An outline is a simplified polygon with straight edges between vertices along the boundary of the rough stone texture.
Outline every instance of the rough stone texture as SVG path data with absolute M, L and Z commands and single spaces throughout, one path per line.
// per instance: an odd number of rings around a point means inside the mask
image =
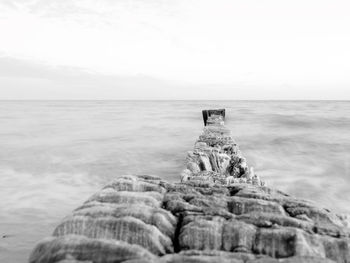
M 229 185 L 233 183 L 247 183 L 260 186 L 265 184 L 258 175 L 254 173 L 254 169 L 249 167 L 246 160 L 242 155 L 237 144 L 236 144 L 231 135 L 231 131 L 225 127 L 224 120 L 222 115 L 210 115 L 207 120 L 207 126 L 205 126 L 202 134 L 196 142 L 193 151 L 188 152 L 186 169 L 181 174 L 181 181 L 198 180 L 217 182 Z
M 182 183 L 169 184 L 157 177 L 144 175 L 140 176 L 127 175 L 117 178 L 75 210 L 58 225 L 50 238 L 45 239 L 35 247 L 29 259 L 29 263 L 147 263 L 151 262 L 166 263 L 218 262 L 243 263 L 309 263 L 350 262 L 350 234 L 348 217 L 337 215 L 308 201 L 297 199 L 277 190 L 266 187 L 240 156 L 237 146 L 224 126 L 222 116 L 209 116 L 204 133 L 196 143 L 194 151 L 189 153 L 187 168 L 182 174 Z
M 142 247 L 136 245 L 132 245 L 125 242 L 99 239 L 90 239 L 83 236 L 68 235 L 63 237 L 51 238 L 47 238 L 37 245 L 30 257 L 29 261 L 30 263 L 41 262 L 83 262 L 106 263 L 125 262 L 125 260 L 143 258 L 143 259 L 156 260 L 155 256 Z

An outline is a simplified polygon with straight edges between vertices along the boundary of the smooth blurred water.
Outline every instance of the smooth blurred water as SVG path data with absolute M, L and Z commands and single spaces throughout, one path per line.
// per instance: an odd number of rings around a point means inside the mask
M 186 152 L 192 148 L 203 127 L 201 110 L 211 108 L 226 108 L 226 124 L 233 132 L 234 136 L 249 164 L 255 167 L 256 172 L 270 185 L 302 198 L 310 199 L 337 212 L 350 212 L 350 102 L 314 101 L 296 102 L 276 101 L 94 101 L 0 101 L 0 235 L 9 235 L 0 239 L 0 262 L 26 262 L 29 254 L 35 243 L 51 233 L 60 220 L 110 180 L 122 174 L 154 174 L 170 181 L 178 181 L 180 172 L 184 167 Z

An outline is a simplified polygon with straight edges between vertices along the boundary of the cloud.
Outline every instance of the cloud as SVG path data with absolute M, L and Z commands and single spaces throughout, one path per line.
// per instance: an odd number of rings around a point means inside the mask
M 0 99 L 157 99 L 168 96 L 172 97 L 172 93 L 176 90 L 174 86 L 162 80 L 142 75 L 124 76 L 101 74 L 94 73 L 82 68 L 59 66 L 54 67 L 47 64 L 7 57 L 0 57 L 0 95 Z
M 340 85 L 332 89 L 331 94 L 327 87 L 311 86 L 307 88 L 294 86 L 281 83 L 276 85 L 261 85 L 261 82 L 247 81 L 233 82 L 228 84 L 220 81 L 200 85 L 182 82 L 170 81 L 141 74 L 127 75 L 103 74 L 84 68 L 65 66 L 54 66 L 41 62 L 3 56 L 0 60 L 0 99 L 51 99 L 55 100 L 74 99 L 92 100 L 96 99 L 105 100 L 134 100 L 155 100 L 159 99 L 166 100 L 176 99 L 203 100 L 224 100 L 287 99 L 292 100 L 297 99 L 350 99 L 350 94 L 348 88 Z M 248 74 L 248 78 L 252 78 L 252 74 Z
M 141 0 L 130 1 L 126 0 L 120 0 L 116 1 L 112 0 L 102 0 L 98 1 L 92 0 L 3 0 L 0 4 L 4 6 L 9 7 L 15 10 L 23 10 L 33 14 L 45 17 L 51 17 L 55 18 L 66 17 L 74 18 L 74 16 L 85 15 L 98 15 L 103 20 L 109 19 L 114 15 L 120 13 L 119 16 L 124 15 L 120 12 L 135 13 L 148 13 L 148 15 L 158 14 L 159 15 L 169 15 L 174 14 L 178 5 L 176 2 L 168 0 L 149 0 L 145 1 Z M 177 2 L 182 4 L 183 0 L 182 0 Z
M 349 2 L 340 0 L 330 1 L 306 1 L 296 0 L 292 2 L 269 0 L 264 2 L 253 0 L 243 2 L 199 0 L 176 1 L 164 0 L 143 1 L 81 0 L 5 0 L 0 2 L 1 14 L 0 32 L 3 34 L 0 42 L 0 52 L 11 58 L 23 58 L 34 66 L 37 62 L 40 66 L 33 71 L 39 72 L 47 67 L 51 73 L 46 72 L 41 75 L 52 74 L 51 68 L 66 72 L 70 68 L 74 72 L 86 71 L 95 73 L 95 78 L 114 76 L 119 79 L 132 77 L 134 83 L 146 76 L 149 86 L 156 82 L 166 86 L 179 87 L 180 91 L 174 91 L 170 93 L 194 97 L 200 86 L 203 91 L 199 96 L 206 94 L 209 99 L 218 88 L 234 97 L 241 95 L 245 98 L 258 94 L 265 98 L 281 98 L 285 93 L 294 98 L 310 97 L 314 93 L 314 98 L 338 98 L 350 97 L 346 89 L 350 84 L 349 70 L 350 52 L 350 34 L 347 26 L 350 22 L 348 14 Z M 22 66 L 18 64 L 3 66 L 3 69 Z M 72 78 L 66 76 L 61 79 L 69 79 L 73 84 Z M 154 96 L 163 93 L 157 90 Z

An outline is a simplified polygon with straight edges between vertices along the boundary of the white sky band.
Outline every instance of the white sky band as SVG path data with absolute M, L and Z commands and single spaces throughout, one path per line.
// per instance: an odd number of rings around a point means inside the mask
M 315 1 L 317 0 L 300 1 L 270 0 L 264 1 L 188 0 L 114 1 L 10 0 L 1 0 L 0 5 L 0 99 L 235 99 L 350 99 L 350 1 Z

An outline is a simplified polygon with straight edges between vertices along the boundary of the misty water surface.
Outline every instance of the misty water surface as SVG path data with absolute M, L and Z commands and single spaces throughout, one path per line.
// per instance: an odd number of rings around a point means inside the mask
M 350 154 L 350 102 L 293 102 L 277 101 L 273 102 L 231 101 L 146 101 L 73 101 L 7 102 L 1 101 L 0 106 L 0 235 L 0 262 L 26 262 L 31 250 L 38 241 L 51 233 L 60 220 L 110 180 L 122 174 L 154 174 L 170 181 L 178 181 L 180 173 L 184 166 L 186 152 L 192 148 L 203 127 L 201 110 L 209 108 L 227 108 L 226 121 L 248 162 L 269 185 L 291 194 L 318 202 L 322 206 L 329 207 L 337 212 L 350 212 L 350 180 L 349 176 Z

